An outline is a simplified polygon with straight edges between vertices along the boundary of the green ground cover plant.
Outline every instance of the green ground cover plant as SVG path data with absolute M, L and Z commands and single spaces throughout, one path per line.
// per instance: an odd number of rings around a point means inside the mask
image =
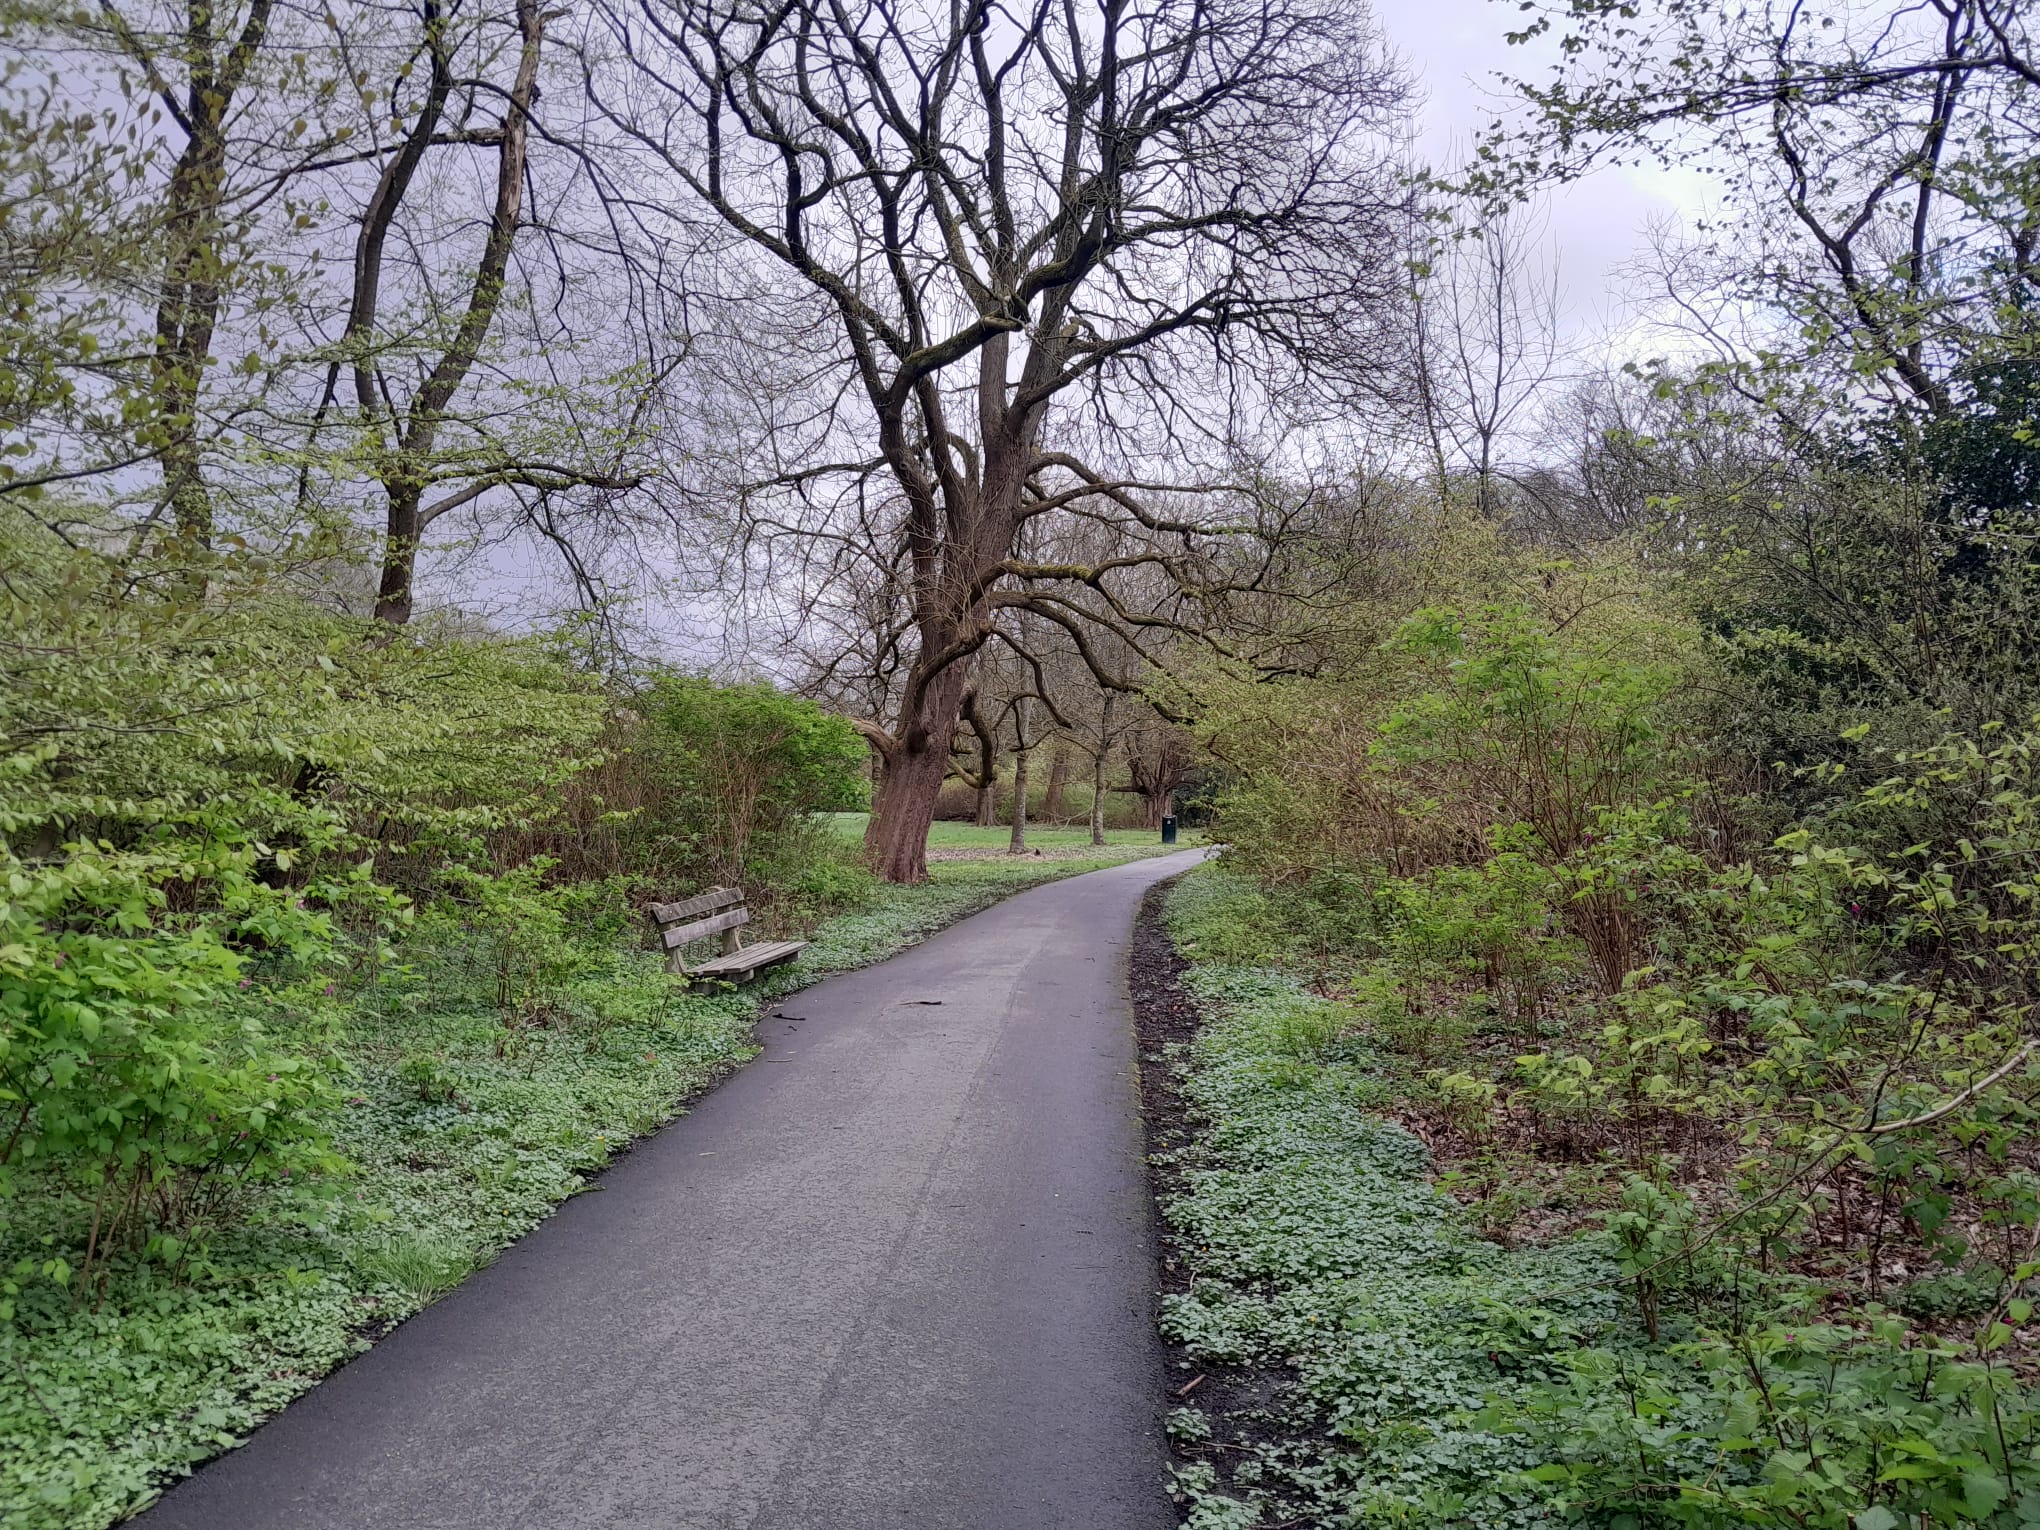
M 475 1270 L 583 1187 L 619 1148 L 683 1110 L 686 1099 L 752 1054 L 751 1025 L 760 1005 L 831 972 L 879 960 L 1022 887 L 1128 859 L 1128 851 L 1107 851 L 1083 861 L 942 864 L 920 887 L 870 885 L 860 906 L 822 921 L 802 959 L 741 990 L 689 994 L 619 926 L 585 914 L 560 937 L 543 1012 L 505 1016 L 495 963 L 452 927 L 420 929 L 372 979 L 300 1023 L 331 1034 L 323 1086 L 335 1097 L 316 1165 L 292 1160 L 191 1249 L 123 1247 L 102 1259 L 88 1293 L 59 1264 L 75 1257 L 72 1203 L 46 1185 L 21 1184 L 0 1234 L 0 1429 L 10 1444 L 0 1468 L 0 1524 L 14 1530 L 111 1524 Z M 312 1039 L 278 1024 L 273 1044 L 287 1055 Z
M 221 552 L 198 599 L 183 566 L 32 537 L 0 548 L 0 1022 L 0 1526 L 109 1524 L 482 1263 L 583 1185 L 589 1173 L 748 1053 L 755 1005 L 825 972 L 876 959 L 1019 886 L 1129 855 L 947 867 L 926 887 L 883 888 L 818 815 L 862 805 L 865 749 L 848 725 L 781 691 L 605 662 L 582 624 L 516 639 L 452 621 L 391 634 L 292 592 L 287 554 Z M 766 931 L 813 938 L 801 962 L 742 992 L 687 992 L 647 946 L 644 904 L 738 880 Z
M 1292 961 L 1284 909 L 1238 872 L 1210 866 L 1184 879 L 1167 904 L 1170 933 L 1194 962 L 1184 981 L 1207 1015 L 1196 1042 L 1164 1058 L 1205 1130 L 1171 1165 L 1180 1177 L 1163 1211 L 1189 1287 L 1164 1299 L 1162 1329 L 1200 1370 L 1273 1377 L 1252 1402 L 1205 1412 L 1194 1395 L 1169 1418 L 1189 1524 L 1207 1529 L 1293 1524 L 1357 1526 L 1780 1526 L 2023 1525 L 2040 1518 L 2040 1410 L 1994 1346 L 1942 1340 L 1893 1310 L 1838 1311 L 1822 1282 L 1694 1244 L 1691 1205 L 1679 1191 L 1631 1176 L 1595 1227 L 1519 1244 L 1497 1242 L 1441 1180 L 1431 1150 L 1395 1115 L 1423 1082 L 1370 1018 L 1370 994 L 1325 995 Z M 2008 1319 L 1994 1287 L 1967 1300 Z
M 1742 751 L 1749 715 L 1789 699 L 1758 687 L 1685 597 L 1624 557 L 1557 563 L 1451 527 L 1460 554 L 1372 597 L 1346 648 L 1307 680 L 1211 692 L 1204 727 L 1231 774 L 1219 811 L 1227 874 L 1194 879 L 1177 931 L 1217 1014 L 1186 1084 L 1213 1124 L 1207 1177 L 1173 1213 L 1188 1243 L 1220 1254 L 1204 1299 L 1172 1305 L 1173 1332 L 1213 1359 L 1273 1323 L 1272 1341 L 1239 1352 L 1294 1377 L 1276 1446 L 1203 1460 L 1223 1494 L 1266 1502 L 1267 1523 L 1488 1525 L 2017 1526 L 2040 1519 L 2032 1284 L 2040 1270 L 2034 967 L 2040 722 L 2009 719 L 1882 743 L 1867 720 L 1840 727 L 1815 763 L 1761 762 Z M 1376 1310 L 1400 1354 L 1386 1371 L 1364 1358 Z M 1368 1411 L 1377 1386 L 1423 1393 L 1407 1413 Z M 1312 1330 L 1342 1335 L 1322 1357 L 1285 1324 L 1291 1304 Z M 1267 1246 L 1232 1250 L 1206 1215 Z M 1441 1429 L 1464 1460 L 1433 1474 Z

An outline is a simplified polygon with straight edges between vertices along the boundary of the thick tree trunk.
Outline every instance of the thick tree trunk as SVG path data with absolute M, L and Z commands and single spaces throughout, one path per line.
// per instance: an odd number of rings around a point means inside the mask
M 1024 697 L 1016 700 L 1014 710 L 1016 734 L 1014 794 L 1009 854 L 1025 854 L 1028 811 L 1029 765 L 1031 752 L 1026 745 L 1026 703 Z
M 949 765 L 949 744 L 961 719 L 971 666 L 967 661 L 952 664 L 926 685 L 914 715 L 903 720 L 886 752 L 864 840 L 864 858 L 874 874 L 895 884 L 926 882 L 926 841 Z
M 977 789 L 975 822 L 978 827 L 990 827 L 994 825 L 996 817 L 996 779 L 988 775 L 983 784 Z
M 1065 815 L 1064 797 L 1070 772 L 1070 755 L 1065 745 L 1058 741 L 1052 752 L 1050 770 L 1043 803 L 1042 819 L 1046 822 L 1059 822 Z
M 913 754 L 901 749 L 889 762 L 873 798 L 873 806 L 864 841 L 865 859 L 874 873 L 888 882 L 919 883 L 927 881 L 926 844 L 947 762 L 941 753 L 928 749 Z
M 1004 414 L 1008 376 L 1006 334 L 994 333 L 980 348 L 983 417 L 988 423 L 977 490 L 965 503 L 947 503 L 914 454 L 902 412 L 891 403 L 881 410 L 879 443 L 909 501 L 909 542 L 916 547 L 914 585 L 918 650 L 899 720 L 887 743 L 888 779 L 877 797 L 865 840 L 867 861 L 878 875 L 894 883 L 926 881 L 926 836 L 948 768 L 949 748 L 964 714 L 976 654 L 991 632 L 989 592 L 1012 551 L 1044 403 L 1031 405 L 1016 416 Z M 967 605 L 957 605 L 963 590 L 974 590 Z M 1048 352 L 1035 349 L 1029 364 Z
M 1166 790 L 1158 793 L 1149 792 L 1142 794 L 1143 806 L 1143 824 L 1146 829 L 1159 830 L 1172 793 Z

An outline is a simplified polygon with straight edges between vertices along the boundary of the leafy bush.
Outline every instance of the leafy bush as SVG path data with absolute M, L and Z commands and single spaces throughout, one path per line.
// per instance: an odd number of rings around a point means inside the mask
M 6 898 L 0 901 L 0 1108 L 7 1120 L 0 1151 L 0 1197 L 19 1175 L 45 1169 L 76 1185 L 90 1210 L 77 1265 L 54 1253 L 44 1272 L 62 1284 L 90 1285 L 108 1249 L 142 1245 L 174 1266 L 233 1202 L 266 1182 L 330 1168 L 329 1115 L 338 1094 L 331 1040 L 299 1019 L 295 1046 L 279 1042 L 264 1021 L 269 1013 L 321 1009 L 288 974 L 310 971 L 330 947 L 329 916 L 252 878 L 256 849 L 221 832 L 202 839 L 203 821 L 160 830 L 125 853 L 105 844 L 72 844 L 62 858 L 27 862 L 0 846 Z M 214 888 L 221 912 L 211 919 L 175 915 L 169 908 L 173 890 L 199 884 Z M 249 945 L 273 951 L 265 983 L 251 992 Z
M 1253 1194 L 1266 1206 L 1351 1195 L 1316 1165 L 1321 1097 L 1386 1106 L 1436 1148 L 1435 1179 L 1510 1256 L 1456 1298 L 1557 1312 L 1567 1340 L 1439 1429 L 1494 1433 L 1411 1498 L 1377 1476 L 1413 1426 L 1398 1413 L 1371 1421 L 1357 1462 L 1335 1446 L 1259 1464 L 1291 1510 L 1357 1524 L 2015 1525 L 2040 1521 L 2029 1324 L 2040 1234 L 2034 957 L 2040 947 L 2040 724 L 1937 734 L 1922 713 L 1891 727 L 1859 722 L 1766 796 L 1737 795 L 1743 681 L 1714 669 L 1678 608 L 1615 570 L 1548 569 L 1539 594 L 1477 592 L 1400 611 L 1391 630 L 1311 679 L 1218 696 L 1214 726 L 1236 769 L 1223 805 L 1229 864 L 1255 880 L 1181 898 L 1177 933 L 1196 960 L 1278 967 L 1342 1020 L 1339 1047 L 1299 1046 L 1287 1004 L 1225 992 L 1227 1045 L 1251 1046 L 1270 1156 Z M 1289 1262 L 1339 1261 L 1364 1228 L 1300 1212 L 1281 1224 Z M 1213 1299 L 1230 1318 L 1322 1299 L 1244 1266 Z M 1576 1264 L 1571 1280 L 1623 1299 L 1584 1320 L 1560 1287 L 1514 1285 L 1551 1261 Z M 1299 1393 L 1298 1437 L 1324 1437 L 1347 1395 Z M 1408 1335 L 1432 1332 L 1403 1302 L 1417 1276 L 1401 1265 L 1393 1294 L 1371 1293 Z M 1472 1383 L 1440 1338 L 1396 1360 Z M 1363 1403 L 1390 1381 L 1362 1367 L 1342 1381 Z M 1277 1345 L 1239 1350 L 1264 1360 L 1305 1352 L 1289 1326 Z M 1224 1159 L 1236 1143 L 1221 1111 L 1210 1151 Z
M 645 858 L 701 869 L 700 875 L 742 885 L 754 859 L 772 854 L 780 841 L 805 830 L 815 812 L 859 809 L 868 805 L 867 748 L 849 724 L 809 702 L 761 683 L 721 686 L 699 676 L 669 674 L 657 678 L 634 703 L 641 721 L 633 743 L 656 790 L 633 831 L 645 837 Z
M 1913 1306 L 1985 1320 L 1974 1332 L 1945 1338 L 1874 1305 L 1841 1309 L 1824 1282 L 1746 1262 L 1717 1227 L 1701 1238 L 1700 1206 L 1685 1191 L 1632 1175 L 1598 1227 L 1506 1248 L 1477 1237 L 1451 1199 L 1429 1184 L 1423 1145 L 1371 1111 L 1407 1102 L 1412 1086 L 1393 1052 L 1351 1038 L 1348 1006 L 1302 992 L 1294 975 L 1200 961 L 1187 980 L 1206 1012 L 1195 1046 L 1170 1060 L 1206 1132 L 1176 1163 L 1177 1185 L 1163 1209 L 1191 1287 L 1165 1300 L 1163 1326 L 1199 1368 L 1255 1367 L 1262 1378 L 1235 1394 L 1253 1402 L 1174 1422 L 1179 1494 L 1212 1523 L 1304 1522 L 1365 1526 L 1819 1527 L 2018 1526 L 2040 1519 L 2040 1408 L 2007 1358 L 2033 1310 L 2016 1292 L 2040 1265 L 2010 1267 L 1985 1297 L 1971 1278 L 1959 1303 L 1922 1291 Z M 1169 900 L 1170 927 L 1182 942 L 1238 913 L 1258 919 L 1264 893 L 1223 870 L 1199 870 Z M 1299 1029 L 1348 1036 L 1337 1050 L 1297 1046 Z M 1490 1092 L 1463 1078 L 1459 1092 L 1478 1105 Z

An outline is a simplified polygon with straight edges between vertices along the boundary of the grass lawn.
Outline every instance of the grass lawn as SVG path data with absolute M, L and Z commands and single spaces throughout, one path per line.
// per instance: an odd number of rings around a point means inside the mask
M 587 1183 L 619 1148 L 683 1111 L 687 1100 L 753 1054 L 752 1023 L 760 1005 L 829 973 L 876 962 L 1023 887 L 1155 853 L 1152 843 L 1065 857 L 938 862 L 920 887 L 873 886 L 862 908 L 822 921 L 802 959 L 738 991 L 684 992 L 631 927 L 612 938 L 584 934 L 543 1014 L 517 1016 L 498 1007 L 489 955 L 471 943 L 406 941 L 396 962 L 363 977 L 345 1000 L 340 1045 L 349 1091 L 333 1140 L 347 1167 L 316 1184 L 261 1188 L 177 1270 L 130 1255 L 113 1261 L 105 1286 L 77 1294 L 52 1277 L 78 1221 L 61 1182 L 25 1182 L 0 1216 L 0 1530 L 99 1530 L 134 1511 L 343 1361 L 478 1269 Z
M 932 824 L 927 842 L 930 849 L 1006 849 L 1010 840 L 1010 825 L 1002 824 L 984 827 L 962 822 L 939 821 Z M 1029 824 L 1026 837 L 1029 848 L 1057 849 L 1088 846 L 1092 843 L 1087 825 L 1055 826 Z M 1108 846 L 1159 847 L 1159 831 L 1148 829 L 1110 829 L 1105 832 Z M 861 839 L 870 815 L 862 812 L 842 812 L 823 815 L 838 833 L 849 839 Z M 1182 837 L 1183 844 L 1198 842 L 1187 830 Z

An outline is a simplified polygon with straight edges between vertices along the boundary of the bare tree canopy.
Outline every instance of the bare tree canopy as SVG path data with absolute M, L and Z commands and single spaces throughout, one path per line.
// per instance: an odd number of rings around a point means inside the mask
M 1725 207 L 1662 255 L 1664 296 L 1682 328 L 1732 363 L 1719 369 L 1754 401 L 1794 410 L 1799 430 L 1839 398 L 1923 418 L 1948 417 L 1963 407 L 1959 370 L 1992 356 L 2032 359 L 2034 301 L 2040 294 L 2040 207 L 2033 190 L 2040 80 L 2029 7 L 2016 0 L 1934 0 L 1924 5 L 1773 2 L 1738 6 L 1721 0 L 1532 0 L 1526 37 L 1555 37 L 1561 60 L 1546 79 L 1515 82 L 1532 115 L 1530 130 L 1491 133 L 1473 181 L 1489 189 L 1578 176 L 1597 163 L 1644 155 L 1708 168 Z
M 923 877 L 923 843 L 978 650 L 995 635 L 998 609 L 1022 605 L 1078 642 L 1097 621 L 1135 637 L 1155 609 L 1116 598 L 1122 577 L 1160 572 L 1177 585 L 1210 585 L 1210 514 L 1187 508 L 1223 465 L 1241 414 L 1346 376 L 1389 291 L 1398 179 L 1384 128 L 1405 87 L 1361 9 L 1342 0 L 1106 0 L 1014 11 L 980 0 L 952 6 L 649 0 L 609 11 L 610 43 L 638 67 L 612 88 L 606 63 L 591 63 L 591 87 L 616 123 L 685 192 L 672 218 L 697 241 L 705 326 L 729 342 L 702 375 L 730 417 L 705 429 L 703 460 L 725 453 L 723 484 L 741 542 L 824 580 L 869 646 L 904 672 L 882 695 L 886 715 L 859 720 L 883 762 L 867 852 L 884 876 Z M 1107 524 L 1124 532 L 1102 556 L 1066 563 L 1020 553 L 1056 540 L 1031 525 Z M 1072 395 L 1087 401 L 1082 451 L 1053 406 Z M 788 597 L 809 614 L 820 602 L 805 588 Z
M 464 527 L 450 542 L 503 538 L 553 545 L 588 599 L 603 535 L 652 516 L 650 415 L 663 360 L 675 347 L 667 308 L 677 289 L 616 198 L 578 129 L 589 120 L 564 15 L 529 0 L 353 0 L 313 6 L 293 0 L 114 0 L 81 10 L 31 0 L 0 13 L 1 282 L 6 286 L 11 363 L 0 367 L 0 504 L 64 536 L 63 518 L 100 503 L 137 549 L 175 562 L 202 599 L 209 569 L 243 549 L 297 548 L 328 594 L 365 606 L 380 573 L 376 615 L 400 623 L 411 615 L 415 569 L 435 520 Z

